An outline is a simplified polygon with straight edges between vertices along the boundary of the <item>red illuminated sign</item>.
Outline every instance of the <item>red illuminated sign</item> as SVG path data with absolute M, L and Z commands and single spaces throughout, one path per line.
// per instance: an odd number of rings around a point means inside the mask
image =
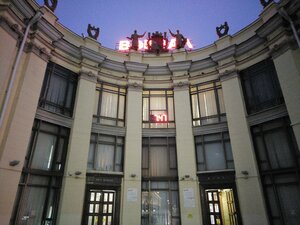
M 168 122 L 167 117 L 167 115 L 165 114 L 152 114 L 154 115 L 150 115 L 150 122 L 155 123 L 163 123 Z
M 132 43 L 128 40 L 121 40 L 119 43 L 119 50 L 122 51 L 129 51 L 131 44 Z M 144 39 L 146 40 L 139 40 L 139 45 L 138 50 L 143 51 L 148 50 L 149 48 L 148 43 L 148 39 Z M 176 48 L 176 40 L 177 39 L 174 38 L 170 39 L 168 44 L 167 49 L 172 50 Z M 193 46 L 190 40 L 188 39 L 187 38 L 186 47 L 189 49 L 193 49 Z M 163 42 L 163 46 L 166 47 L 167 43 L 165 39 Z M 150 46 L 152 43 L 152 41 L 149 41 Z

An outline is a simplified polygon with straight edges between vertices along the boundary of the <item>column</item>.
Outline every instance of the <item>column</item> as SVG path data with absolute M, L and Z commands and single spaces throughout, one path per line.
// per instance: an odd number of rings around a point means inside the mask
M 23 54 L 18 70 L 12 93 L 9 102 L 7 109 L 4 116 L 4 122 L 1 131 L 3 135 L 1 139 L 0 152 L 0 181 L 1 185 L 0 198 L 0 218 L 1 224 L 9 224 L 18 187 L 19 182 L 30 137 L 39 97 L 43 81 L 47 63 L 47 61 L 42 59 L 41 57 L 31 52 L 27 54 Z M 10 162 L 15 160 L 20 162 L 14 166 L 10 166 Z
M 295 50 L 289 49 L 282 54 L 277 56 L 273 56 L 275 66 L 280 84 L 289 116 L 291 121 L 291 125 L 293 129 L 295 135 L 299 150 L 300 150 L 300 87 L 300 49 Z
M 128 86 L 126 103 L 126 138 L 125 143 L 124 166 L 123 191 L 122 208 L 122 215 L 121 217 L 122 225 L 141 225 L 141 169 L 142 147 L 142 83 L 143 77 L 133 77 L 128 79 Z
M 73 124 L 71 130 L 65 170 L 65 174 L 61 196 L 61 203 L 59 211 L 58 222 L 59 225 L 64 225 L 68 224 L 77 225 L 81 225 L 85 193 L 86 177 L 86 172 L 88 155 L 90 140 L 95 93 L 96 93 L 96 76 L 89 72 L 81 72 L 77 89 L 75 106 L 73 118 L 74 118 Z M 74 172 L 82 172 L 78 176 Z
M 202 222 L 199 185 L 197 180 L 194 138 L 192 128 L 192 122 L 190 102 L 189 85 L 187 75 L 182 77 L 177 77 L 173 78 L 174 86 L 175 117 L 176 127 L 176 144 L 177 154 L 179 185 L 180 206 L 181 216 L 182 225 L 189 225 L 202 224 Z M 187 201 L 187 197 L 191 197 L 192 195 L 195 197 Z
M 246 112 L 240 80 L 236 71 L 232 71 L 221 76 L 221 79 L 225 105 L 232 150 L 235 165 L 236 177 L 236 182 L 240 208 L 241 210 L 241 215 L 244 225 L 251 225 L 256 224 L 265 225 L 269 224 L 268 222 L 266 209 L 264 203 L 264 199 L 261 185 L 252 141 L 251 134 L 246 117 Z M 242 175 L 242 171 L 247 171 L 249 175 L 247 177 Z

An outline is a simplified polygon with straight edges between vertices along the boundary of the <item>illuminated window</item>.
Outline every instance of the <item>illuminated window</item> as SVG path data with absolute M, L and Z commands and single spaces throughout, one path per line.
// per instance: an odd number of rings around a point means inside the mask
M 190 89 L 191 94 L 192 110 L 193 122 L 193 126 L 198 126 L 208 124 L 221 122 L 226 120 L 225 109 L 222 90 L 221 86 L 219 81 L 212 82 L 200 84 L 196 86 L 192 86 Z
M 270 60 L 265 60 L 252 66 L 242 71 L 241 72 L 241 80 L 243 88 L 246 105 L 248 114 L 250 114 L 272 107 L 283 103 L 284 102 L 279 82 L 277 76 L 275 68 L 273 62 Z
M 104 171 L 119 172 L 123 171 L 123 151 L 124 139 L 123 137 L 119 137 L 107 135 L 97 134 L 93 133 L 91 136 L 91 139 L 88 160 L 88 169 L 91 170 Z
M 126 89 L 123 87 L 115 86 L 102 83 L 98 83 L 96 89 L 95 106 L 94 111 L 93 122 L 107 125 L 118 126 L 124 126 L 125 122 L 125 109 L 126 93 Z
M 195 137 L 196 150 L 197 162 L 197 171 L 210 171 L 219 170 L 234 169 L 234 165 L 233 158 L 230 141 L 228 132 L 222 133 L 203 135 Z
M 74 103 L 77 84 L 77 74 L 65 68 L 54 63 L 50 62 L 47 67 L 43 85 L 39 101 L 39 106 L 46 110 L 65 115 L 66 116 L 72 117 Z
M 252 131 L 258 164 L 265 195 L 266 204 L 269 210 L 270 223 L 274 224 L 285 225 L 283 224 L 295 225 L 299 224 L 300 206 L 299 200 L 300 198 L 300 179 L 299 175 L 300 171 L 300 155 L 292 129 L 288 118 L 284 118 L 268 122 L 252 127 Z
M 144 90 L 143 93 L 143 128 L 175 128 L 174 107 L 174 103 L 173 90 Z
M 65 128 L 36 120 L 33 127 L 32 132 L 31 139 L 26 157 L 22 175 L 20 180 L 18 192 L 13 220 L 15 224 L 54 224 L 56 219 L 62 180 L 64 172 L 64 167 L 68 142 L 69 130 Z

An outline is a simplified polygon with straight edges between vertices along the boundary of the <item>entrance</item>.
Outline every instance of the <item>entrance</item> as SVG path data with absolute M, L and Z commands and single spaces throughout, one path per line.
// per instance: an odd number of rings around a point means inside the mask
M 86 211 L 86 219 L 85 224 L 90 225 L 114 225 L 115 213 L 116 191 L 112 190 L 108 190 L 90 189 L 87 194 Z
M 233 190 L 231 189 L 205 189 L 206 205 L 208 216 L 208 224 L 211 225 L 237 225 L 238 223 L 236 208 L 234 200 Z

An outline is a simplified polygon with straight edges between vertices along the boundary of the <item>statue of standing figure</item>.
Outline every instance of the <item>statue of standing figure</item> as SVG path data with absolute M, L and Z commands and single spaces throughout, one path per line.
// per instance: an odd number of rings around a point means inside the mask
M 130 36 L 132 37 L 128 37 L 126 38 L 132 41 L 131 43 L 131 47 L 129 48 L 137 51 L 139 47 L 139 43 L 138 40 L 139 38 L 143 38 L 146 33 L 145 31 L 143 35 L 141 35 L 137 34 L 137 30 L 134 30 L 134 33 Z
M 176 49 L 184 48 L 185 45 L 187 41 L 187 37 L 186 39 L 179 31 L 178 29 L 176 34 L 172 33 L 170 29 L 169 28 L 169 33 L 170 31 L 171 36 L 176 38 Z

